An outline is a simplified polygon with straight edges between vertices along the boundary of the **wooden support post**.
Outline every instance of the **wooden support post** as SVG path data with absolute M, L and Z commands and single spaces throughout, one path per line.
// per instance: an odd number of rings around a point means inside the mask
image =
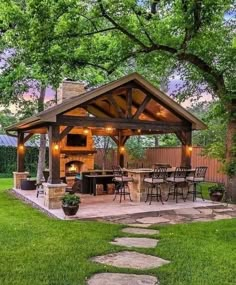
M 23 172 L 25 171 L 25 167 L 24 162 L 25 154 L 24 137 L 24 133 L 22 132 L 18 132 L 17 150 L 17 172 Z
M 118 137 L 117 152 L 117 162 L 123 169 L 124 165 L 124 150 L 121 149 L 125 146 L 124 145 L 123 142 L 122 144 L 123 138 L 121 131 L 119 129 L 118 133 Z
M 59 147 L 60 139 L 59 126 L 49 126 L 49 130 L 48 134 L 49 140 L 49 171 L 50 175 L 48 179 L 48 183 L 54 184 L 58 184 L 61 183 L 60 176 L 60 145 Z
M 186 167 L 190 169 L 191 167 L 191 161 L 192 149 L 191 151 L 192 143 L 192 132 L 190 131 L 184 131 L 184 142 L 182 142 L 182 146 L 181 161 L 181 166 L 182 166 Z

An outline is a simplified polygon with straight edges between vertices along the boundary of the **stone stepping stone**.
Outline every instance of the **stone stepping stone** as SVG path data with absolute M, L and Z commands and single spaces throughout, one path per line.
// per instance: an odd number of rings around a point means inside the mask
M 129 224 L 126 226 L 132 227 L 147 228 L 153 225 L 151 224 L 147 224 L 135 223 L 133 224 Z
M 124 251 L 122 252 L 114 253 L 101 256 L 94 257 L 92 260 L 96 262 L 104 264 L 122 268 L 127 268 L 144 270 L 149 269 L 155 268 L 169 263 L 170 262 L 161 258 L 136 252 Z
M 170 222 L 170 220 L 162 217 L 147 217 L 139 219 L 136 221 L 144 224 L 153 224 L 166 223 Z
M 200 214 L 200 211 L 196 209 L 192 208 L 185 208 L 181 209 L 178 209 L 174 210 L 176 214 L 181 215 L 193 215 Z
M 234 210 L 231 208 L 224 208 L 222 209 L 214 209 L 214 212 L 219 213 L 226 212 L 230 212 Z
M 159 234 L 159 231 L 158 230 L 150 229 L 146 229 L 131 227 L 133 228 L 128 227 L 130 228 L 126 228 L 122 229 L 122 232 L 133 234 L 149 235 Z
M 201 208 L 197 210 L 200 210 L 201 213 L 205 215 L 212 215 L 213 211 L 212 209 L 206 208 Z
M 213 218 L 216 220 L 230 219 L 231 219 L 233 218 L 229 215 L 224 214 L 220 215 L 217 215 Z
M 123 237 L 119 238 L 114 238 L 116 239 L 112 242 L 109 242 L 112 244 L 121 246 L 132 247 L 149 248 L 155 248 L 158 242 L 159 241 L 155 239 L 145 238 L 140 238 L 126 237 Z
M 156 277 L 151 276 L 147 275 L 124 274 L 118 273 L 101 273 L 93 276 L 88 280 L 87 284 L 90 285 L 158 285 L 159 283 Z

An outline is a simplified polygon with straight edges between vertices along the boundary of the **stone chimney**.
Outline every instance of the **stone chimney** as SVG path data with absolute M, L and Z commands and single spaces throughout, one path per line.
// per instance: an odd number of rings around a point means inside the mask
M 85 85 L 82 83 L 78 81 L 76 81 L 64 80 L 59 86 L 59 87 L 57 90 L 57 104 L 59 104 L 63 102 L 65 100 L 81 94 L 85 92 Z

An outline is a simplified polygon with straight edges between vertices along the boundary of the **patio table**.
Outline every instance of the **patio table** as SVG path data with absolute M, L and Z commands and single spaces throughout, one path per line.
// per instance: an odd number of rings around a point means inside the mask
M 107 192 L 107 184 L 112 183 L 114 182 L 112 181 L 114 176 L 113 174 L 88 174 L 90 175 L 85 175 L 86 179 L 87 177 L 89 181 L 89 192 L 95 196 L 96 196 L 96 184 L 103 184 L 103 191 L 106 192 Z

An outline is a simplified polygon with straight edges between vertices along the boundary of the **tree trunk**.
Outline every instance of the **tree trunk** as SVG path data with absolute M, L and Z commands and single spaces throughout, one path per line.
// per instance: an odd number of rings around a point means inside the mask
M 230 114 L 232 114 L 230 117 L 227 127 L 226 144 L 226 171 L 228 176 L 227 187 L 228 192 L 231 196 L 234 202 L 235 200 L 236 202 L 236 120 L 233 116 L 234 111 L 235 113 L 236 107 L 236 103 L 234 107 L 233 102 L 230 108 Z
M 45 168 L 46 149 L 46 134 L 41 134 L 40 137 L 40 141 L 39 154 L 38 158 L 37 175 L 37 183 L 38 183 L 43 180 L 43 171 Z
M 45 168 L 46 149 L 46 134 L 41 134 L 40 137 L 39 155 L 38 159 L 37 174 L 37 183 L 39 183 L 43 178 L 43 171 Z M 38 100 L 38 112 L 40 112 L 44 110 L 44 103 L 46 91 L 46 87 L 42 86 L 41 86 L 39 99 Z

